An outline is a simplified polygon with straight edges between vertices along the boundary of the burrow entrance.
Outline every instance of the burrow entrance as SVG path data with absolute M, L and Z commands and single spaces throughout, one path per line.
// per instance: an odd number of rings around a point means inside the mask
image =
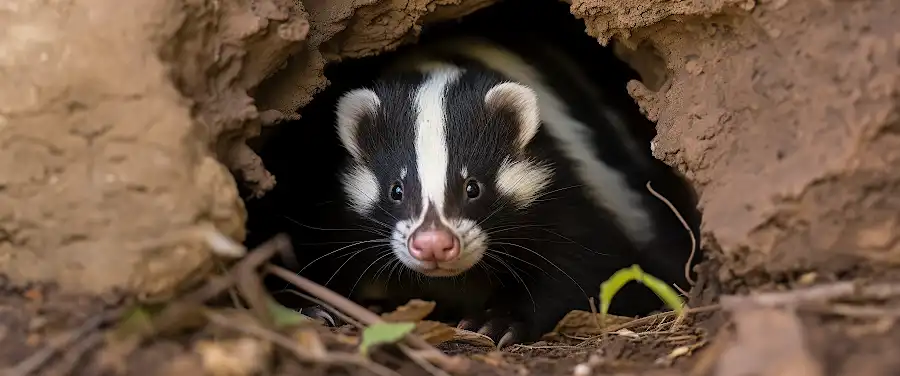
M 341 200 L 337 174 L 345 153 L 339 144 L 334 128 L 334 108 L 338 97 L 348 90 L 373 81 L 383 66 L 398 53 L 417 46 L 412 44 L 400 47 L 399 51 L 386 52 L 376 56 L 331 63 L 324 72 L 330 86 L 314 96 L 311 102 L 299 110 L 301 119 L 266 129 L 260 138 L 251 142 L 269 170 L 276 178 L 278 184 L 262 198 L 246 200 L 249 217 L 247 246 L 255 246 L 281 232 L 291 234 L 297 254 L 297 266 L 304 267 L 315 261 L 317 267 L 303 268 L 303 275 L 324 285 L 336 278 L 358 278 L 358 275 L 342 275 L 338 269 L 354 249 L 335 252 L 329 256 L 321 257 L 342 247 L 353 240 L 352 230 L 341 226 L 338 212 L 347 210 Z M 614 94 L 610 99 L 621 114 L 626 117 L 634 128 L 635 138 L 651 153 L 651 143 L 656 134 L 655 124 L 647 119 L 626 89 L 629 81 L 639 80 L 652 90 L 658 89 L 666 79 L 664 62 L 650 51 L 644 49 L 628 54 L 616 54 L 617 45 L 603 46 L 585 33 L 584 21 L 573 18 L 566 3 L 549 1 L 533 2 L 526 6 L 510 1 L 497 4 L 457 20 L 428 25 L 423 30 L 419 43 L 426 43 L 449 35 L 484 34 L 515 39 L 514 30 L 525 30 L 541 25 L 541 33 L 560 48 L 578 57 L 580 68 L 590 73 L 595 81 Z M 675 195 L 669 198 L 692 225 L 697 234 L 699 218 L 693 196 Z M 287 306 L 301 306 L 308 303 L 285 289 L 286 283 L 274 277 L 269 284 L 274 296 Z M 323 242 L 324 235 L 335 231 L 346 232 L 348 240 L 342 243 Z M 678 190 L 655 182 L 653 187 L 662 192 Z M 323 259 L 341 259 L 339 263 L 325 263 Z M 700 262 L 702 253 L 698 251 L 693 261 Z M 679 175 L 673 182 L 685 184 Z M 669 350 L 649 350 L 661 354 Z

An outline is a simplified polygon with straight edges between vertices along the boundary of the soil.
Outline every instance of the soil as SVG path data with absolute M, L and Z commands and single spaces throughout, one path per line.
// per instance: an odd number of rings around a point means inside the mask
M 109 336 L 110 324 L 122 322 L 122 306 L 149 299 L 164 301 L 202 283 L 222 264 L 216 256 L 240 257 L 246 214 L 240 195 L 261 196 L 277 182 L 246 142 L 267 126 L 292 117 L 329 83 L 322 73 L 326 63 L 383 52 L 414 41 L 423 24 L 461 16 L 490 5 L 491 0 L 341 1 L 246 0 L 229 2 L 194 0 L 134 0 L 126 7 L 112 0 L 11 1 L 0 4 L 0 215 L 0 365 L 40 369 L 36 374 L 250 374 L 341 373 L 345 366 L 303 361 L 258 335 L 184 319 L 172 333 L 155 329 L 139 341 Z M 900 81 L 900 4 L 891 0 L 795 2 L 780 0 L 647 1 L 643 0 L 572 0 L 570 13 L 585 21 L 586 31 L 603 45 L 615 39 L 617 53 L 641 72 L 643 80 L 630 82 L 628 90 L 659 129 L 652 148 L 659 158 L 680 169 L 699 190 L 704 222 L 700 241 L 709 256 L 690 307 L 706 307 L 721 298 L 719 307 L 674 326 L 635 326 L 617 334 L 516 347 L 501 354 L 475 357 L 470 374 L 581 374 L 587 366 L 595 374 L 696 375 L 887 375 L 897 369 L 898 337 L 897 267 L 900 257 Z M 314 329 L 327 355 L 354 351 L 344 337 Z M 406 374 L 427 374 L 402 356 L 393 356 L 392 367 Z M 842 280 L 879 288 L 847 288 Z M 446 350 L 473 354 L 463 345 Z

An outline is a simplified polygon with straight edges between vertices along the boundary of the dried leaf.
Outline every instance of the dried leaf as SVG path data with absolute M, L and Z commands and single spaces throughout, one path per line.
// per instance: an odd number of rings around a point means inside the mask
M 359 338 L 354 336 L 347 335 L 339 333 L 335 333 L 334 337 L 331 338 L 333 339 L 339 343 L 346 344 L 346 345 L 355 346 L 359 344 Z
M 296 339 L 300 347 L 308 351 L 309 354 L 319 359 L 324 359 L 327 355 L 327 350 L 318 333 L 314 330 L 309 329 L 305 329 L 296 333 Z
M 392 312 L 381 315 L 382 319 L 387 322 L 417 322 L 423 320 L 434 310 L 436 303 L 417 299 L 413 299 L 404 305 L 399 307 Z
M 241 338 L 236 340 L 220 341 L 202 341 L 196 344 L 195 351 L 201 356 L 204 369 L 208 375 L 223 376 L 263 374 L 272 353 L 271 343 L 248 338 Z
M 634 339 L 639 339 L 640 337 L 638 334 L 628 329 L 623 328 L 613 333 L 615 334 L 626 337 Z
M 558 323 L 553 332 L 578 337 L 587 337 L 597 335 L 604 333 L 606 327 L 615 326 L 635 320 L 634 318 L 622 316 L 611 315 L 607 315 L 602 328 L 597 326 L 597 322 L 603 322 L 600 314 L 595 314 L 588 311 L 575 310 L 570 312 Z
M 668 354 L 668 358 L 670 359 L 674 359 L 678 357 L 686 355 L 690 352 L 691 348 L 688 346 L 681 346 L 674 349 Z
M 414 333 L 423 338 L 427 342 L 433 345 L 437 345 L 449 341 L 453 340 L 456 335 L 455 328 L 440 322 L 432 321 L 421 321 L 417 323 Z

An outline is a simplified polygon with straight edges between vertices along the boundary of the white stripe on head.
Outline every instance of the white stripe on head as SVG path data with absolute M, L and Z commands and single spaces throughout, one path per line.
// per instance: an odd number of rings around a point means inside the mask
M 622 173 L 610 167 L 597 158 L 594 146 L 589 142 L 591 131 L 586 125 L 567 114 L 568 108 L 542 81 L 541 74 L 516 55 L 477 40 L 465 40 L 455 46 L 454 51 L 484 64 L 491 69 L 500 72 L 537 92 L 539 112 L 545 128 L 557 141 L 563 145 L 561 149 L 574 164 L 575 172 L 584 183 L 594 201 L 612 212 L 630 238 L 640 242 L 649 241 L 652 237 L 652 224 L 649 214 L 641 202 L 641 196 L 628 185 Z
M 447 183 L 447 173 L 449 162 L 449 152 L 446 134 L 446 89 L 448 85 L 458 79 L 462 72 L 459 68 L 446 67 L 441 69 L 436 69 L 429 72 L 424 82 L 417 92 L 415 98 L 415 103 L 417 114 L 415 127 L 415 146 L 417 169 L 421 187 L 422 209 L 421 215 L 424 215 L 430 201 L 434 206 L 442 217 L 445 191 Z

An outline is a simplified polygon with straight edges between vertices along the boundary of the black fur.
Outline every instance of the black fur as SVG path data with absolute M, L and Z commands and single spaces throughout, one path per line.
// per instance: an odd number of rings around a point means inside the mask
M 504 158 L 515 154 L 514 140 L 518 132 L 513 114 L 491 111 L 484 106 L 484 97 L 489 89 L 504 81 L 504 77 L 463 60 L 455 60 L 467 70 L 446 92 L 447 135 L 450 149 L 446 214 L 476 220 L 490 234 L 489 256 L 482 260 L 483 265 L 454 278 L 385 278 L 391 274 L 373 275 L 365 273 L 398 261 L 375 252 L 365 258 L 372 260 L 360 273 L 362 284 L 386 285 L 394 305 L 411 298 L 435 299 L 445 318 L 467 318 L 470 328 L 483 327 L 497 341 L 510 329 L 514 341 L 530 341 L 550 330 L 568 312 L 574 309 L 589 310 L 588 297 L 597 297 L 600 284 L 618 269 L 639 263 L 650 273 L 685 286 L 682 268 L 686 258 L 668 256 L 670 248 L 637 249 L 616 226 L 610 215 L 597 207 L 586 195 L 578 178 L 556 143 L 543 128 L 528 146 L 524 154 L 554 165 L 553 183 L 546 191 L 550 193 L 526 211 L 517 211 L 510 200 L 494 191 L 493 181 Z M 379 207 L 371 216 L 376 222 L 393 225 L 399 217 L 405 219 L 415 216 L 420 207 L 413 149 L 414 122 L 412 97 L 424 78 L 420 75 L 387 76 L 373 88 L 383 102 L 380 114 L 360 125 L 360 141 L 383 190 Z M 655 204 L 642 184 L 653 177 L 653 170 L 639 169 L 642 164 L 630 158 L 610 132 L 599 126 L 596 130 L 601 147 L 601 159 L 629 175 L 634 189 L 646 193 L 648 204 Z M 658 308 L 662 304 L 654 294 L 639 286 L 629 286 L 614 301 L 612 312 L 635 316 Z M 578 111 L 572 114 L 588 124 L 603 124 L 604 120 L 595 107 L 578 99 L 579 95 L 568 90 L 557 90 Z M 456 173 L 464 166 L 485 185 L 482 196 L 474 202 L 464 201 L 462 178 Z M 388 200 L 387 189 L 403 167 L 410 170 L 404 185 L 409 201 L 399 206 Z M 684 234 L 684 230 L 660 220 L 661 230 Z M 674 251 L 687 248 L 689 242 L 667 243 Z M 561 82 L 556 88 L 575 87 L 558 76 Z M 355 282 L 349 289 L 361 286 Z M 667 263 L 679 266 L 666 268 Z

